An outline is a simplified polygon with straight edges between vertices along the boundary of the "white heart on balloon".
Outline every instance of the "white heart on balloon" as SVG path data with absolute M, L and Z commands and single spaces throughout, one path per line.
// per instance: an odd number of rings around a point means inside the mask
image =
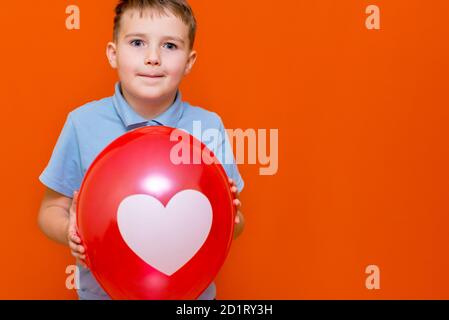
M 148 264 L 159 271 L 169 276 L 173 274 L 186 264 L 200 249 L 208 237 L 212 223 L 212 209 L 209 199 L 202 193 L 195 190 L 183 190 L 172 197 L 165 208 L 157 198 L 144 194 L 136 194 L 129 196 L 122 200 L 118 208 L 117 217 L 118 228 L 125 242 L 133 252 Z

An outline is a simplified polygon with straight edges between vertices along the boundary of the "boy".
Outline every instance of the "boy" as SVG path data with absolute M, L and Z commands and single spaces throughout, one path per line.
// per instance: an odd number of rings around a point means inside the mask
M 40 181 L 47 187 L 40 209 L 38 222 L 42 231 L 51 239 L 68 246 L 77 260 L 80 270 L 80 286 L 78 293 L 80 299 L 109 299 L 85 265 L 85 250 L 76 232 L 76 207 L 77 191 L 88 168 L 97 155 L 112 141 L 130 130 L 147 125 L 162 125 L 183 129 L 192 133 L 193 121 L 200 121 L 203 129 L 214 128 L 220 130 L 224 152 L 231 152 L 227 135 L 221 120 L 218 115 L 182 101 L 181 94 L 178 88 L 182 78 L 190 72 L 198 54 L 192 50 L 195 37 L 196 23 L 192 10 L 185 0 L 121 0 L 115 10 L 113 41 L 108 43 L 106 53 L 111 66 L 117 70 L 119 79 L 115 86 L 115 95 L 88 103 L 69 113 L 48 165 L 39 177 Z M 238 210 L 241 205 L 237 197 L 244 184 L 234 162 L 227 162 L 222 164 L 230 179 L 231 190 L 236 196 L 234 203 Z M 243 217 L 240 211 L 237 212 L 234 239 L 243 231 Z M 215 299 L 215 285 L 212 283 L 198 299 Z

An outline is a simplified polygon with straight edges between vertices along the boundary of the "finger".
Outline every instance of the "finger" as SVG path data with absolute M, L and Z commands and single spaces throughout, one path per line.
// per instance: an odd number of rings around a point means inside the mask
M 72 250 L 71 253 L 71 255 L 75 257 L 76 259 L 80 259 L 80 258 L 82 255 L 78 253 L 77 252 Z
M 71 241 L 69 241 L 69 246 L 72 252 L 83 254 L 87 251 L 86 250 L 83 245 L 79 245 Z
M 240 223 L 240 216 L 238 215 L 236 215 L 235 219 L 235 223 L 238 224 Z
M 81 243 L 81 239 L 77 236 L 75 232 L 74 232 L 70 234 L 70 240 L 77 244 L 80 244 Z
M 77 246 L 77 251 L 82 254 L 84 254 L 86 250 L 85 250 L 84 246 L 80 245 Z
M 236 186 L 234 185 L 230 188 L 231 190 L 231 192 L 236 193 L 237 193 L 238 190 Z
M 228 180 L 231 185 L 234 184 L 234 180 L 232 178 L 228 178 Z
M 86 258 L 86 254 L 82 253 L 79 252 L 78 249 L 72 249 L 71 252 L 72 255 L 78 259 L 80 259 L 85 260 Z
M 86 255 L 80 254 L 81 253 L 72 252 L 72 255 L 77 258 L 77 259 L 81 261 L 86 259 Z
M 69 241 L 69 247 L 71 250 L 72 251 L 77 251 L 77 247 L 78 245 L 72 241 Z
M 70 238 L 72 239 L 76 242 L 80 242 L 81 240 L 79 236 L 77 235 L 76 230 L 75 231 L 72 227 L 70 231 L 69 230 Z
M 69 245 L 69 247 L 72 253 L 79 254 L 85 254 L 85 251 L 83 247 L 83 250 L 80 250 L 80 246 L 72 242 L 70 242 Z
M 240 199 L 240 195 L 236 186 L 235 189 L 236 191 L 235 192 L 231 190 L 232 193 L 235 199 Z
M 238 199 L 234 199 L 233 202 L 236 207 L 241 207 L 241 201 Z
M 78 191 L 74 191 L 72 201 L 70 208 L 70 213 L 75 219 L 76 217 L 76 210 L 78 199 Z
M 77 191 L 74 191 L 73 195 L 73 199 L 72 201 L 74 205 L 76 205 L 78 200 L 79 191 L 75 190 Z

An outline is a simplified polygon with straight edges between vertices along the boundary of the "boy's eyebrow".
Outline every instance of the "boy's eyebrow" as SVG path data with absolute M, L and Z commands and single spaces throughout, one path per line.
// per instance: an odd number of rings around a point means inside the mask
M 175 36 L 165 36 L 161 39 L 168 40 L 166 39 L 171 39 L 179 42 L 184 44 L 185 43 L 183 39 L 179 37 Z M 132 37 L 139 37 L 146 38 L 147 36 L 146 34 L 142 33 L 130 33 L 125 36 L 125 38 Z
M 183 44 L 184 44 L 184 40 L 182 38 L 175 36 L 166 36 L 162 38 L 165 40 L 169 39 L 177 41 Z
M 132 37 L 146 37 L 146 34 L 142 33 L 131 33 L 126 35 L 125 34 L 125 38 Z

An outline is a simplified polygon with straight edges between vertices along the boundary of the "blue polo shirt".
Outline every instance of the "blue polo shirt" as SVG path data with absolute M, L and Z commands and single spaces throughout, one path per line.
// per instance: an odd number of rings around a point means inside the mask
M 244 183 L 236 166 L 227 134 L 221 119 L 217 114 L 198 107 L 192 106 L 188 102 L 183 102 L 179 89 L 175 101 L 164 113 L 153 119 L 147 120 L 134 111 L 122 96 L 120 83 L 118 81 L 115 86 L 115 92 L 113 96 L 90 102 L 76 109 L 69 113 L 61 133 L 58 139 L 48 164 L 39 177 L 40 181 L 47 187 L 72 199 L 74 191 L 79 190 L 84 176 L 90 165 L 100 152 L 115 139 L 129 131 L 141 127 L 162 125 L 185 130 L 207 145 L 216 155 L 222 164 L 228 176 L 234 180 L 239 191 L 243 190 Z M 79 285 L 78 294 L 80 299 L 109 299 L 108 295 L 102 289 L 89 270 L 79 265 Z M 205 300 L 214 299 L 216 294 L 215 284 L 213 282 L 198 299 Z M 202 133 L 210 129 L 219 132 L 220 142 L 215 139 L 204 141 Z

